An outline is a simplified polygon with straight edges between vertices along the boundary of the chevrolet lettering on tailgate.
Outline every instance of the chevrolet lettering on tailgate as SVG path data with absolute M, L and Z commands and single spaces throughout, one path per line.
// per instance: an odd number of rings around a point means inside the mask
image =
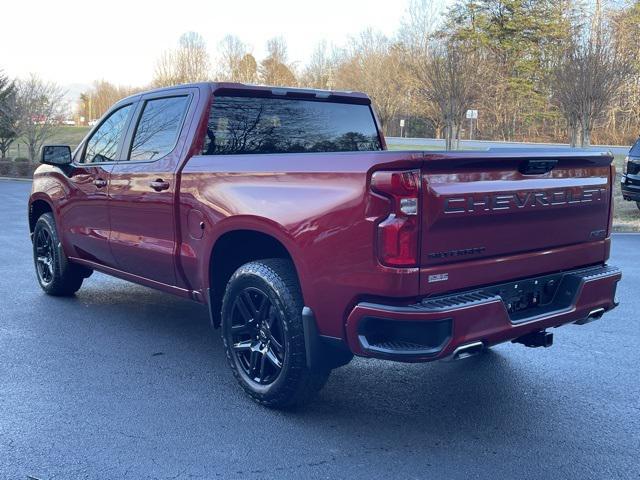
M 483 195 L 474 195 L 449 197 L 444 200 L 444 213 L 448 214 L 461 213 L 472 213 L 480 211 L 495 211 L 532 208 L 542 208 L 573 204 L 588 203 L 602 201 L 608 198 L 608 190 L 604 188 L 580 188 L 504 193 L 495 193 Z

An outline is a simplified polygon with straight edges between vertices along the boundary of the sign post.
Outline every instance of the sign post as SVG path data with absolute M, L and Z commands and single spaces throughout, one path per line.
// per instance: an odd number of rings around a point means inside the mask
M 478 119 L 478 110 L 467 110 L 466 113 L 466 118 L 469 119 L 470 126 L 469 129 L 469 139 L 473 141 L 473 128 L 474 124 L 473 121 Z
M 405 125 L 405 121 L 404 119 L 400 119 L 400 137 L 403 137 L 403 130 Z

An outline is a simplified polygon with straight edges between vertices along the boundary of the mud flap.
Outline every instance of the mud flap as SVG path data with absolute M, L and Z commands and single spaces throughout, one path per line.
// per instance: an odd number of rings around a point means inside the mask
M 353 353 L 349 351 L 345 343 L 338 338 L 323 336 L 319 334 L 314 314 L 311 308 L 305 306 L 302 311 L 302 318 L 304 334 L 307 365 L 308 370 L 315 370 L 334 369 L 349 363 L 353 357 Z

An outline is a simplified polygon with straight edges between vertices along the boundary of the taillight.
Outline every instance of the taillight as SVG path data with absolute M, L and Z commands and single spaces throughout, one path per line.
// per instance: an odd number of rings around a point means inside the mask
M 609 188 L 610 186 L 609 195 L 609 216 L 606 236 L 609 237 L 612 230 L 615 204 L 614 199 L 614 183 L 616 180 L 616 170 L 615 163 L 610 164 L 610 169 Z M 626 170 L 626 163 L 625 165 L 625 172 Z M 607 256 L 608 259 L 608 253 Z
M 388 198 L 391 204 L 390 214 L 377 225 L 377 249 L 379 261 L 384 265 L 395 267 L 413 267 L 418 265 L 420 221 L 419 216 L 420 170 L 408 170 L 406 171 L 380 171 L 373 173 L 371 181 L 372 190 Z

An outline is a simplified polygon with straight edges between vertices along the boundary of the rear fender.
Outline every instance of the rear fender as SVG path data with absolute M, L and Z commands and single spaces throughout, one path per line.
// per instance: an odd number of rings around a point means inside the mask
M 208 254 L 207 258 L 200 265 L 201 270 L 200 275 L 203 282 L 202 291 L 207 292 L 211 288 L 209 267 L 211 263 L 212 255 L 217 241 L 224 235 L 234 231 L 247 230 L 256 232 L 272 237 L 283 245 L 291 257 L 295 267 L 304 297 L 305 289 L 305 279 L 308 275 L 305 264 L 302 260 L 302 256 L 300 250 L 297 245 L 287 233 L 284 227 L 269 219 L 253 216 L 234 216 L 221 220 L 215 227 L 215 234 L 206 239 L 207 245 L 205 250 Z

